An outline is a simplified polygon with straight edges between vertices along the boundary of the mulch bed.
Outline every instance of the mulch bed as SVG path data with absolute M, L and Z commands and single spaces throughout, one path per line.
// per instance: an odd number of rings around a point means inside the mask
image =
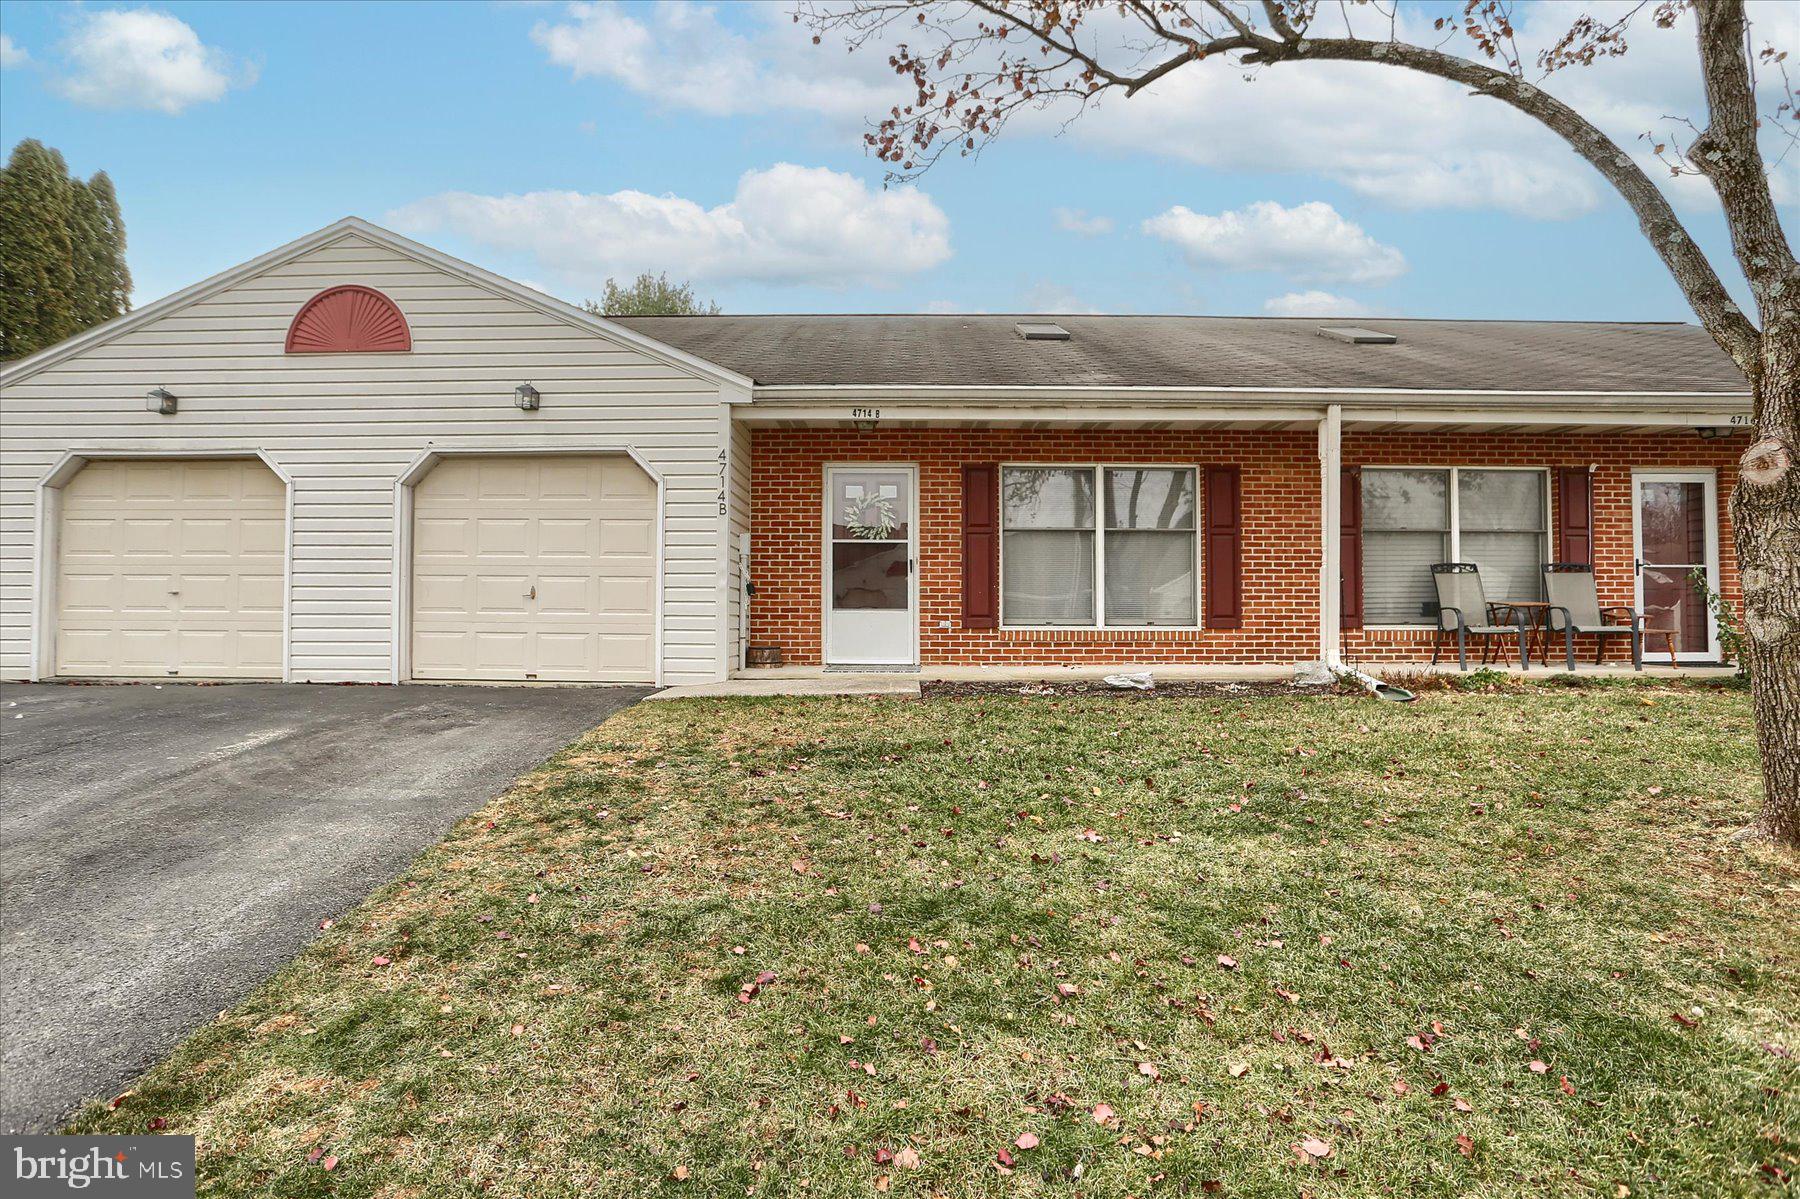
M 1254 698 L 1332 695 L 1336 689 L 1330 686 L 1301 686 L 1288 681 L 1244 681 L 1180 680 L 1158 681 L 1150 691 L 1111 687 L 1098 679 L 1074 679 L 1065 681 L 970 681 L 923 680 L 920 687 L 924 698 L 964 698 L 988 696 L 1065 697 L 1097 697 L 1131 699 L 1179 698 Z

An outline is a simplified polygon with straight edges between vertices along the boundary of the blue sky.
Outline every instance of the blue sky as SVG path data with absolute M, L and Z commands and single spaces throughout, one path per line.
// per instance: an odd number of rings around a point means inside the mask
M 597 294 L 606 275 L 665 268 L 733 311 L 1154 311 L 1235 314 L 1334 311 L 1400 315 L 1580 319 L 1690 319 L 1681 299 L 1623 207 L 1573 154 L 1497 105 L 1380 68 L 1294 66 L 1245 84 L 1233 70 L 1206 68 L 1149 97 L 1114 101 L 1064 134 L 1050 118 L 1020 124 L 975 161 L 948 159 L 911 187 L 883 187 L 883 167 L 862 152 L 863 116 L 883 103 L 891 84 L 877 59 L 809 45 L 775 5 L 287 4 L 48 5 L 7 1 L 1 8 L 0 137 L 36 137 L 60 149 L 78 174 L 107 169 L 121 194 L 140 304 L 349 214 L 361 215 L 570 300 Z M 1697 111 L 1690 33 L 1647 29 L 1626 59 L 1554 83 L 1627 145 L 1665 114 Z M 1702 188 L 1688 180 L 1670 187 L 1688 227 L 1724 262 L 1723 226 Z M 1554 2 L 1528 12 L 1527 36 L 1566 26 L 1570 5 Z M 1793 44 L 1793 14 L 1771 9 L 1768 33 Z

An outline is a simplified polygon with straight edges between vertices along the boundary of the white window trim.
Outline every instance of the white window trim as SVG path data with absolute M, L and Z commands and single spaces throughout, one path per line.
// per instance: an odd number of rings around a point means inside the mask
M 1454 466 L 1419 463 L 1382 463 L 1357 467 L 1359 472 L 1384 471 L 1428 471 L 1449 473 L 1449 562 L 1461 562 L 1460 493 L 1458 474 L 1463 471 L 1490 472 L 1533 472 L 1543 477 L 1542 497 L 1544 549 L 1548 554 L 1554 538 L 1551 511 L 1551 469 L 1546 467 L 1524 466 L 1492 466 L 1477 464 Z M 1429 622 L 1422 621 L 1415 623 L 1366 623 L 1361 627 L 1366 631 L 1407 631 L 1430 630 L 1435 627 Z
M 1129 633 L 1194 632 L 1204 628 L 1203 564 L 1204 522 L 1203 467 L 1189 462 L 1024 462 L 1000 462 L 997 484 L 1001 489 L 997 512 L 999 540 L 997 589 L 999 594 L 999 630 L 1025 632 L 1083 632 L 1106 631 Z M 1094 474 L 1096 503 L 1095 522 L 1095 621 L 1091 624 L 1009 624 L 1006 619 L 1005 578 L 1005 551 L 1007 527 L 1005 517 L 1004 480 L 1006 470 L 1028 470 L 1037 469 L 1084 470 Z M 1106 623 L 1105 584 L 1106 495 L 1104 471 L 1137 469 L 1187 470 L 1193 473 L 1195 492 L 1194 529 L 1194 553 L 1195 622 L 1191 624 L 1137 624 L 1113 625 Z

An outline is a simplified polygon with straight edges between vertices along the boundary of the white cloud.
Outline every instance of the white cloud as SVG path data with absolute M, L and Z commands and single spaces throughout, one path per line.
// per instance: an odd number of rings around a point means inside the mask
M 30 56 L 26 50 L 16 44 L 9 35 L 0 32 L 0 69 L 11 68 L 20 66 L 29 61 Z
M 1049 280 L 1038 280 L 1025 289 L 1022 294 L 1023 312 L 1050 315 L 1103 315 L 1105 310 L 1090 303 L 1074 290 Z
M 145 108 L 176 115 L 195 103 L 217 101 L 233 86 L 247 86 L 255 80 L 254 68 L 236 63 L 229 55 L 203 44 L 191 26 L 169 14 L 148 9 L 87 11 L 76 15 L 73 31 L 63 47 L 71 71 L 53 83 L 58 92 L 75 103 L 102 108 Z
M 413 234 L 449 231 L 495 249 L 529 255 L 539 267 L 569 281 L 593 285 L 606 276 L 667 271 L 677 279 L 841 287 L 882 284 L 937 265 L 950 257 L 949 220 L 929 196 L 908 185 L 875 191 L 851 175 L 783 163 L 743 174 L 731 201 L 708 209 L 688 198 L 627 190 L 606 194 L 554 191 L 498 196 L 453 192 L 429 197 L 389 213 L 390 222 Z
M 1330 205 L 1316 200 L 1289 208 L 1272 201 L 1258 201 L 1239 209 L 1212 215 L 1197 213 L 1179 204 L 1141 223 L 1143 232 L 1178 247 L 1193 266 L 1234 271 L 1275 271 L 1303 283 L 1346 282 L 1371 286 L 1391 282 L 1409 269 L 1399 249 L 1378 242 L 1357 225 L 1345 219 Z
M 1069 128 L 1075 140 L 1090 147 L 1177 159 L 1215 170 L 1318 176 L 1396 209 L 1495 209 L 1535 219 L 1567 219 L 1592 210 L 1611 194 L 1610 186 L 1555 135 L 1503 103 L 1469 96 L 1467 89 L 1405 70 L 1370 64 L 1296 63 L 1245 71 L 1220 61 L 1183 67 L 1135 97 L 1109 96 Z M 737 5 L 730 12 L 749 14 L 727 26 L 710 6 L 665 3 L 628 11 L 610 4 L 578 3 L 532 32 L 551 59 L 581 76 L 609 78 L 663 105 L 713 114 L 792 111 L 822 120 L 847 134 L 911 97 L 892 75 L 885 47 L 874 44 L 850 54 L 836 38 L 814 47 L 808 26 L 789 21 L 787 4 Z M 1638 135 L 1671 128 L 1664 115 L 1697 117 L 1703 107 L 1690 12 L 1669 30 L 1657 30 L 1645 12 L 1634 23 L 1627 55 L 1559 72 L 1543 86 L 1591 117 L 1681 203 L 1713 202 L 1703 180 L 1670 178 Z M 1526 63 L 1593 5 L 1591 0 L 1543 0 L 1519 8 L 1514 17 Z M 1335 35 L 1342 11 L 1364 36 L 1386 36 L 1386 21 L 1372 6 L 1322 7 L 1318 30 Z M 1018 116 L 1008 137 L 1059 136 L 1072 109 L 1057 108 Z M 1398 36 L 1431 45 L 1443 39 L 1429 27 L 1430 14 L 1402 10 Z M 1760 31 L 1778 39 L 1786 0 L 1752 6 Z M 1777 189 L 1789 201 L 1800 192 L 1790 173 Z M 1455 38 L 1449 50 L 1479 57 L 1467 40 Z M 1779 78 L 1766 71 L 1758 83 L 1767 91 L 1779 87 Z M 1092 31 L 1112 19 L 1102 10 L 1087 22 Z
M 1052 210 L 1052 217 L 1056 228 L 1062 231 L 1089 237 L 1103 235 L 1112 231 L 1115 225 L 1111 218 L 1103 216 L 1090 216 L 1085 210 L 1058 207 Z
M 1347 317 L 1375 315 L 1375 310 L 1358 301 L 1328 292 L 1314 289 L 1287 293 L 1271 298 L 1264 303 L 1263 310 L 1266 315 L 1280 317 Z
M 583 2 L 567 4 L 562 21 L 537 23 L 530 34 L 552 63 L 569 69 L 575 77 L 609 79 L 666 106 L 718 116 L 797 109 L 856 126 L 891 106 L 900 88 L 884 54 L 847 55 L 841 47 L 813 47 L 803 25 L 792 23 L 786 5 L 741 5 L 732 11 L 749 14 L 748 32 L 739 32 L 720 22 L 713 6 L 666 2 L 642 11 L 644 20 L 613 3 Z

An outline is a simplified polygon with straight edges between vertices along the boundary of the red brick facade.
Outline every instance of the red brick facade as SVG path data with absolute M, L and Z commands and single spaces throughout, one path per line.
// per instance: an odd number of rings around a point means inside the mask
M 1188 664 L 1192 663 L 1282 664 L 1318 658 L 1319 483 L 1315 432 L 1232 430 L 912 430 L 758 429 L 752 434 L 751 644 L 780 646 L 789 664 L 821 663 L 823 485 L 826 464 L 917 464 L 919 480 L 919 650 L 924 665 Z M 1232 465 L 1242 469 L 1242 629 L 1089 631 L 962 628 L 962 465 L 973 462 Z M 1632 469 L 1713 468 L 1718 476 L 1721 590 L 1736 602 L 1737 574 L 1726 509 L 1741 443 L 1733 440 L 1704 441 L 1686 429 L 1646 435 L 1567 436 L 1546 434 L 1344 433 L 1343 465 L 1598 467 L 1593 478 L 1596 577 L 1602 605 L 1634 602 Z M 1352 662 L 1406 661 L 1430 655 L 1430 631 L 1345 629 L 1342 654 Z

